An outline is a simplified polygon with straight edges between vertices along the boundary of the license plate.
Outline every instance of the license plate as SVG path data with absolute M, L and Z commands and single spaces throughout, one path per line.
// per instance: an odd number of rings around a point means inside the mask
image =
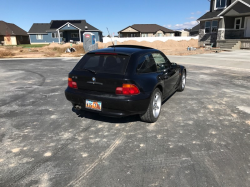
M 102 102 L 98 101 L 96 101 L 86 100 L 86 105 L 84 106 L 88 109 L 96 110 L 101 111 L 102 107 Z

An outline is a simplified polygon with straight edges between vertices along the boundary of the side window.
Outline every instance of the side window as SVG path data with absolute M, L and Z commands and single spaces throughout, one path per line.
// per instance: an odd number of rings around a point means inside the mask
M 169 67 L 170 63 L 168 59 L 160 53 L 152 53 L 152 55 L 156 64 L 157 68 L 157 71 L 162 71 L 167 68 Z
M 148 55 L 145 55 L 139 58 L 139 64 L 137 68 L 137 72 L 140 73 L 147 73 L 156 72 L 157 70 L 156 65 L 153 58 L 151 54 L 146 54 Z

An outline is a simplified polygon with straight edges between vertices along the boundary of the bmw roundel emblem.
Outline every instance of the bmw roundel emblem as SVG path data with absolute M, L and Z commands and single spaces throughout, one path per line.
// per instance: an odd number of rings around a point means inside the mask
M 96 78 L 94 77 L 92 77 L 92 81 L 95 82 L 96 80 Z

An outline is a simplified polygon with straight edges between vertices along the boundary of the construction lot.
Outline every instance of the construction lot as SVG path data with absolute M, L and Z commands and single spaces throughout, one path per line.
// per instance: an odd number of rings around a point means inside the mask
M 0 60 L 0 181 L 0 186 L 98 186 L 102 187 L 107 186 L 178 186 L 203 187 L 207 186 L 222 187 L 236 186 L 247 187 L 250 183 L 250 73 L 249 56 L 247 51 L 240 52 L 198 55 L 186 57 L 170 56 L 171 61 L 185 65 L 187 69 L 187 85 L 184 92 L 177 92 L 163 104 L 161 115 L 157 123 L 149 124 L 139 121 L 138 115 L 119 119 L 100 116 L 96 114 L 82 112 L 77 114 L 72 111 L 71 104 L 65 99 L 64 92 L 67 85 L 67 75 L 79 60 L 75 58 L 53 59 L 32 59 Z
M 35 44 L 29 45 L 7 46 L 0 46 L 0 58 L 34 58 L 55 57 L 79 57 L 86 53 L 83 48 L 83 43 L 75 44 L 65 43 L 67 44 L 50 43 L 52 44 Z M 144 41 L 140 42 L 133 40 L 126 41 L 122 43 L 118 42 L 117 45 L 138 45 L 152 47 L 160 50 L 167 55 L 179 55 L 177 56 L 211 53 L 212 51 L 203 49 L 198 47 L 198 39 L 192 39 L 188 41 L 183 40 L 181 41 L 175 41 L 171 40 L 164 42 L 161 41 L 147 42 Z M 98 42 L 98 48 L 106 48 L 109 46 L 113 45 L 112 42 L 104 43 Z M 70 53 L 65 53 L 66 50 L 72 47 L 77 50 L 76 52 Z M 189 46 L 197 49 L 192 51 L 187 51 Z

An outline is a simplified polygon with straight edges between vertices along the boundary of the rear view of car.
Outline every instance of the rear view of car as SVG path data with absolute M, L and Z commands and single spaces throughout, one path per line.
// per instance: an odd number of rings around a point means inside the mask
M 69 74 L 68 81 L 68 87 L 65 91 L 66 98 L 70 101 L 75 109 L 80 110 L 84 110 L 98 113 L 102 115 L 119 117 L 140 114 L 142 121 L 152 122 L 156 121 L 160 114 L 163 97 L 163 90 L 164 85 L 163 80 L 159 79 L 159 72 L 157 72 L 157 66 L 151 54 L 152 52 L 157 57 L 159 51 L 151 48 L 131 46 L 125 47 L 120 46 L 120 47 L 96 50 L 88 53 L 81 59 Z M 158 66 L 162 68 L 165 67 L 164 63 Z M 172 80 L 178 81 L 179 73 L 177 72 L 178 77 Z M 157 61 L 165 61 L 163 58 Z M 142 70 L 144 69 L 149 69 L 146 71 Z M 173 81 L 171 85 L 174 85 Z

